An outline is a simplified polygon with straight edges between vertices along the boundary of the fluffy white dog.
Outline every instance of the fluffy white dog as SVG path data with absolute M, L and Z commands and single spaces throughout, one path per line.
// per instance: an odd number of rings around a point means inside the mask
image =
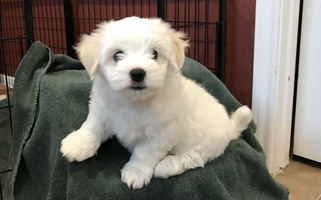
M 185 57 L 184 52 L 189 43 L 184 40 L 185 35 L 172 29 L 168 23 L 163 22 L 159 19 L 146 19 L 131 17 L 117 21 L 103 22 L 91 35 L 84 35 L 76 47 L 79 57 L 93 80 L 88 117 L 79 130 L 72 132 L 62 140 L 60 152 L 70 161 L 82 161 L 90 157 L 94 156 L 101 143 L 115 135 L 118 139 L 132 154 L 130 160 L 121 170 L 121 179 L 130 187 L 136 189 L 148 184 L 153 176 L 164 178 L 182 173 L 186 170 L 198 167 L 203 167 L 205 163 L 221 155 L 231 140 L 238 138 L 241 132 L 246 128 L 252 118 L 251 110 L 245 106 L 241 107 L 233 114 L 229 116 L 225 108 L 199 85 L 181 75 L 180 71 Z

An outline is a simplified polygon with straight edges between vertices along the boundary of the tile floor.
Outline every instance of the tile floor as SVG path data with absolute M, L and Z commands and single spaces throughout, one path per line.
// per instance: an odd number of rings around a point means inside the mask
M 284 184 L 289 188 L 290 193 L 289 200 L 321 200 L 321 169 L 310 166 L 296 161 L 291 161 L 291 163 L 286 167 L 284 171 L 276 176 L 275 179 Z

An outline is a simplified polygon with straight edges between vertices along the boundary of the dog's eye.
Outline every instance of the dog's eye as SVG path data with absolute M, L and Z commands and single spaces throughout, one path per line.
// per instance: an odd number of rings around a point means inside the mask
M 152 51 L 153 57 L 151 58 L 156 60 L 158 58 L 158 54 L 156 50 L 154 50 Z
M 119 55 L 124 53 L 121 51 L 117 51 L 119 52 L 116 52 L 113 56 L 114 61 L 116 62 L 120 60 L 121 60 L 121 55 Z

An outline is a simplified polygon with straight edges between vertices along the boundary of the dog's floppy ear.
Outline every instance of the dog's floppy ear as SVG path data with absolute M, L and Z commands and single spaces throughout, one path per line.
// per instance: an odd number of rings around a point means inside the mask
M 87 34 L 83 35 L 82 36 L 79 43 L 74 47 L 78 55 L 78 57 L 86 69 L 89 74 L 91 79 L 94 79 L 97 73 L 99 65 L 99 59 L 101 48 L 101 42 L 102 44 L 101 38 L 104 31 L 106 31 L 107 27 L 110 22 L 102 22 L 98 27 L 98 28 L 88 35 Z
M 185 57 L 185 51 L 186 49 L 189 45 L 188 40 L 186 40 L 186 35 L 182 32 L 178 32 L 173 29 L 170 32 L 170 36 L 172 40 L 173 44 L 173 49 L 174 53 L 173 56 L 170 61 L 170 67 L 175 71 L 177 71 L 181 69 L 183 65 Z
M 96 32 L 95 32 L 88 35 L 83 35 L 80 42 L 75 46 L 75 49 L 78 55 L 78 57 L 86 69 L 89 74 L 91 79 L 94 79 L 96 75 L 98 68 L 98 62 L 100 50 L 100 44 L 99 39 L 100 41 L 100 35 Z

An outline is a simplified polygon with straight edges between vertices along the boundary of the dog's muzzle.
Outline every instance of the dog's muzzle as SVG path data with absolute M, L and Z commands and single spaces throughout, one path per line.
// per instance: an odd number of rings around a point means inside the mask
M 135 69 L 131 70 L 129 74 L 130 74 L 131 80 L 132 78 L 133 83 L 131 87 L 131 89 L 138 90 L 142 90 L 146 88 L 146 87 L 143 82 L 144 78 L 145 78 L 146 72 L 142 69 L 136 68 L 138 69 Z

